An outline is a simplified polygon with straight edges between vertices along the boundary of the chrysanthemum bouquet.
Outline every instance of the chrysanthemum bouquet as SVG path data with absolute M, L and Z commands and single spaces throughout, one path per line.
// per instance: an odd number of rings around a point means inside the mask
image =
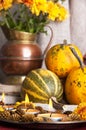
M 64 21 L 62 20 L 66 19 L 68 13 L 64 6 L 58 1 L 64 1 L 62 0 L 31 0 L 0 0 L 0 24 L 1 26 L 5 26 L 10 29 L 13 29 L 27 32 L 34 33 L 45 32 L 44 28 L 46 24 L 47 24 L 51 21 Z

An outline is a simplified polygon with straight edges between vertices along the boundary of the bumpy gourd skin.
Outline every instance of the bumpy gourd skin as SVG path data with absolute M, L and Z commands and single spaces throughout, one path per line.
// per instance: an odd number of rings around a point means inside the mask
M 82 102 L 86 102 L 86 67 L 82 67 L 84 68 L 76 68 L 71 71 L 66 80 L 65 87 L 65 94 L 67 101 L 71 104 L 78 104 Z
M 80 58 L 83 59 L 82 53 L 81 52 L 78 47 L 73 44 L 65 44 L 67 45 L 63 44 L 58 44 L 54 46 L 50 48 L 50 49 L 47 53 L 45 59 L 45 63 L 47 68 L 55 73 L 61 78 L 63 78 L 67 76 L 71 70 L 71 69 L 75 67 L 79 67 L 80 65 L 77 59 L 73 54 L 70 49 L 70 47 L 73 47 L 77 53 Z

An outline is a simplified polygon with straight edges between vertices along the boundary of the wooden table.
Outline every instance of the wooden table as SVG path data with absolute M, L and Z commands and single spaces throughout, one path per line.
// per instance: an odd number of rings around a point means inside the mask
M 24 128 L 15 128 L 4 126 L 0 126 L 0 130 L 24 130 Z M 70 129 L 71 130 L 86 130 L 86 127 L 84 127 L 80 128 Z M 26 130 L 26 129 L 25 128 L 25 130 Z M 28 128 L 28 130 L 29 130 L 29 129 Z M 30 130 L 31 130 L 31 129 L 30 128 Z M 41 129 L 40 128 L 40 130 L 41 130 Z M 59 130 L 60 130 L 60 129 L 59 128 Z M 62 130 L 62 129 L 61 128 L 61 130 Z M 68 129 L 67 128 L 67 130 L 68 130 Z
M 13 126 L 8 123 L 8 124 L 5 124 L 4 123 L 2 124 L 0 123 L 0 130 L 24 130 L 24 127 L 22 128 L 22 127 L 18 126 L 15 125 Z M 69 130 L 86 130 L 86 126 L 84 126 L 82 127 L 81 125 L 80 127 L 77 128 L 77 127 L 76 128 L 69 128 Z M 31 128 L 25 128 L 25 130 L 37 130 L 36 128 L 35 129 L 31 129 Z M 68 129 L 62 128 L 62 129 L 59 128 L 59 129 L 56 129 L 56 130 L 68 130 Z M 53 130 L 53 129 L 48 129 L 48 130 Z M 41 128 L 39 130 L 41 130 Z M 34 124 L 33 125 L 34 125 Z M 43 129 L 42 129 L 43 130 Z M 44 130 L 45 130 L 45 129 Z M 55 130 L 55 129 L 54 130 Z

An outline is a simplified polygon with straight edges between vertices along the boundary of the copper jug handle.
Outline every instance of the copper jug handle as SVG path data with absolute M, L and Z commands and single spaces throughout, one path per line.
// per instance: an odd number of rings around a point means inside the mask
M 49 28 L 51 32 L 51 36 L 47 46 L 44 51 L 43 56 L 45 55 L 51 44 L 53 36 L 53 31 L 51 27 L 49 26 L 45 26 Z

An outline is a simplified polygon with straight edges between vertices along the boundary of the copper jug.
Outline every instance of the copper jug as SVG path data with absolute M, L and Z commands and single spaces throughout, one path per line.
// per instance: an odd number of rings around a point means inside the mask
M 41 68 L 44 57 L 45 54 L 49 47 L 50 46 L 53 35 L 53 33 L 51 27 L 49 27 L 51 31 L 51 36 L 48 44 L 44 51 L 43 55 L 41 49 L 37 43 L 36 38 L 37 35 L 36 34 L 32 34 L 27 32 L 25 32 L 4 28 L 2 28 L 3 31 L 5 35 L 8 40 L 7 41 L 2 47 L 0 51 L 0 66 L 3 72 L 7 75 L 27 75 L 28 72 L 34 69 Z

